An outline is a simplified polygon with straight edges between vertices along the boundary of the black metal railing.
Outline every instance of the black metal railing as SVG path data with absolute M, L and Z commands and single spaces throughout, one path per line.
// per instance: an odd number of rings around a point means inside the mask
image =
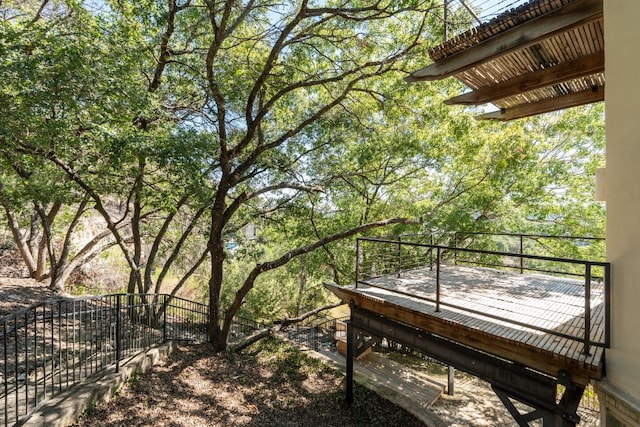
M 462 248 L 484 250 L 509 254 L 509 257 L 478 253 L 471 256 L 467 253 L 460 253 L 454 249 L 454 257 L 455 263 L 473 264 L 490 267 L 507 268 L 523 273 L 527 271 L 572 276 L 582 276 L 584 272 L 578 271 L 563 261 L 555 262 L 548 259 L 541 261 L 526 256 L 527 254 L 562 259 L 585 259 L 601 261 L 604 257 L 604 238 L 566 235 L 555 236 L 538 234 L 512 233 L 463 232 L 454 232 L 452 246 L 456 248 Z M 603 278 L 594 276 L 595 280 Z
M 298 325 L 286 331 L 286 337 L 291 341 L 295 343 L 317 351 L 324 346 L 331 347 L 335 346 L 335 341 L 343 331 L 344 333 L 342 338 L 346 339 L 346 322 L 349 318 L 349 316 L 338 318 L 333 318 L 310 326 Z
M 235 315 L 232 322 L 229 334 L 229 341 L 232 342 L 237 341 L 250 334 L 265 327 L 265 323 L 256 321 L 252 319 L 246 317 Z M 224 315 L 220 315 L 220 325 L 222 326 L 224 319 Z
M 406 271 L 419 268 L 427 268 L 431 271 L 435 271 L 435 291 L 432 297 L 419 296 L 412 293 L 407 294 L 434 303 L 436 312 L 440 311 L 442 306 L 475 314 L 583 343 L 583 353 L 589 354 L 591 346 L 610 347 L 610 264 L 606 262 L 566 258 L 548 255 L 539 255 L 527 252 L 526 240 L 530 239 L 539 242 L 543 240 L 552 241 L 554 236 L 506 234 L 496 235 L 503 238 L 515 238 L 518 250 L 510 252 L 506 251 L 510 246 L 497 246 L 493 249 L 482 249 L 477 242 L 467 238 L 473 235 L 488 237 L 489 233 L 450 233 L 445 235 L 435 236 L 383 238 L 359 238 L 356 243 L 356 286 L 375 278 L 387 275 L 395 275 L 399 277 Z M 500 269 L 515 270 L 522 273 L 531 271 L 563 276 L 582 277 L 584 306 L 583 334 L 569 334 L 521 322 L 485 312 L 478 311 L 449 302 L 443 301 L 441 271 L 445 265 L 462 263 L 481 265 Z M 592 339 L 592 286 L 601 288 L 604 301 L 604 339 Z M 600 242 L 601 239 L 580 237 L 560 236 L 554 238 L 567 242 Z M 467 247 L 461 246 L 462 241 L 476 244 Z M 546 249 L 552 248 L 551 244 L 545 244 Z M 576 253 L 581 253 L 579 247 Z
M 31 412 L 41 403 L 94 374 L 111 366 L 118 370 L 120 362 L 152 346 L 169 340 L 190 341 L 207 341 L 208 306 L 168 295 L 119 294 L 85 298 L 61 299 L 41 303 L 0 318 L 0 326 L 3 336 L 0 342 L 0 417 L 6 426 L 12 425 Z

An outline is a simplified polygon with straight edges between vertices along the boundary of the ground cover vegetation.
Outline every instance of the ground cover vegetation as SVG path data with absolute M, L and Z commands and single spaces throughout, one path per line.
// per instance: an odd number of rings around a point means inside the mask
M 104 258 L 116 259 L 123 277 L 122 291 L 178 293 L 187 286 L 202 288 L 211 311 L 210 337 L 214 350 L 226 350 L 232 317 L 240 313 L 265 321 L 298 316 L 331 301 L 322 288 L 322 279 L 346 284 L 353 280 L 354 237 L 364 234 L 428 233 L 437 230 L 513 231 L 557 234 L 602 235 L 605 211 L 594 199 L 593 178 L 604 157 L 603 105 L 594 105 L 505 124 L 474 121 L 473 110 L 445 106 L 442 101 L 464 89 L 455 81 L 410 85 L 401 78 L 428 62 L 426 50 L 443 40 L 442 2 L 418 0 L 394 1 L 298 1 L 294 2 L 189 0 L 89 1 L 0 1 L 0 198 L 6 231 L 31 277 L 64 291 L 73 273 Z

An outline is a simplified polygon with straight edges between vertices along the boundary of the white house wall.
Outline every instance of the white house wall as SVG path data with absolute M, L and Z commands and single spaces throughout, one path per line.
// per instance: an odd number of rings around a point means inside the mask
M 604 0 L 606 89 L 605 94 L 606 105 L 607 217 L 607 257 L 612 265 L 612 348 L 606 353 L 606 370 L 607 382 L 632 400 L 640 401 L 640 0 Z

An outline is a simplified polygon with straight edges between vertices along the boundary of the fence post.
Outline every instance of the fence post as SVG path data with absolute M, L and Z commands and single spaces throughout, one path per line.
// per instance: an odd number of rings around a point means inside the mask
M 610 348 L 610 326 L 611 322 L 610 303 L 610 295 L 611 291 L 610 286 L 611 285 L 610 278 L 610 264 L 606 263 L 604 266 L 604 288 L 605 310 L 605 344 L 606 348 Z
M 437 249 L 436 264 L 436 312 L 440 312 L 440 265 L 441 249 L 438 245 Z
M 458 241 L 457 236 L 458 236 L 458 232 L 455 232 L 454 235 L 454 265 L 458 265 L 457 254 L 458 256 L 457 249 L 458 245 Z M 439 255 L 438 258 L 437 262 L 439 262 Z
M 167 342 L 167 320 L 168 300 L 168 295 L 164 293 L 163 298 L 163 306 L 162 304 L 163 310 L 163 342 Z
M 450 396 L 454 396 L 454 376 L 455 368 L 449 364 L 448 369 L 448 377 L 447 394 Z
M 430 234 L 430 246 L 431 246 L 429 250 L 429 259 L 430 271 L 433 271 L 433 234 Z
M 3 323 L 3 379 L 4 387 L 3 385 L 4 393 L 4 413 L 5 425 L 9 425 L 9 408 L 8 404 L 9 404 L 7 396 L 9 396 L 8 387 L 8 357 L 7 324 L 5 319 L 2 323 Z
M 585 322 L 584 331 L 584 345 L 583 354 L 589 355 L 590 347 L 591 312 L 591 265 L 588 261 L 585 265 L 585 309 L 584 318 Z
M 314 351 L 318 351 L 319 347 L 318 343 L 319 329 L 319 325 L 315 325 L 314 329 L 313 346 Z
M 355 334 L 354 327 L 350 320 L 347 323 L 347 345 L 346 368 L 346 402 L 350 405 L 353 401 L 353 392 L 354 370 L 355 339 Z
M 116 329 L 115 333 L 116 357 L 116 372 L 119 372 L 119 368 L 121 355 L 121 294 L 116 294 Z

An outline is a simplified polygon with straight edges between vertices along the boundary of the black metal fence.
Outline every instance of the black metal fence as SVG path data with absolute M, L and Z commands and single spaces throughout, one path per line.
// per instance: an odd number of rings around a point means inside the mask
M 324 346 L 330 348 L 335 347 L 335 341 L 342 332 L 343 334 L 342 338 L 346 339 L 346 326 L 345 322 L 349 319 L 349 317 L 333 318 L 311 326 L 297 325 L 286 332 L 286 335 L 289 340 L 295 343 L 317 351 Z
M 435 265 L 438 246 L 440 250 L 440 261 L 456 264 L 467 264 L 506 269 L 519 272 L 537 272 L 567 276 L 583 276 L 584 272 L 579 263 L 566 262 L 576 260 L 591 260 L 595 263 L 604 259 L 605 238 L 566 235 L 556 236 L 537 234 L 473 232 L 443 232 L 431 234 L 416 234 L 359 239 L 358 244 L 363 246 L 363 250 L 358 250 L 358 278 L 368 278 L 391 274 L 398 274 L 411 269 Z M 603 269 L 591 272 L 594 279 L 602 280 L 604 275 Z M 394 243 L 382 245 L 367 245 L 371 241 Z
M 228 338 L 230 342 L 237 341 L 250 334 L 256 331 L 265 327 L 265 323 L 258 322 L 252 319 L 244 317 L 237 315 L 235 315 L 232 322 Z M 222 314 L 220 322 L 223 323 L 224 317 Z
M 36 406 L 95 373 L 115 364 L 117 370 L 121 361 L 155 345 L 169 340 L 188 341 L 207 341 L 208 306 L 168 295 L 119 294 L 86 298 L 62 299 L 41 303 L 0 318 L 0 326 L 3 336 L 0 345 L 0 416 L 6 426 L 13 425 L 22 417 L 31 413 Z
M 537 272 L 567 276 L 584 276 L 584 270 L 580 263 L 568 263 L 567 260 L 582 260 L 603 261 L 605 251 L 605 238 L 566 235 L 556 236 L 536 234 L 472 232 L 454 232 L 448 246 L 485 251 L 490 253 L 462 251 L 453 250 L 454 262 L 460 264 L 473 264 L 491 267 L 504 268 L 521 273 L 528 272 Z M 604 272 L 592 270 L 592 278 L 602 280 Z

